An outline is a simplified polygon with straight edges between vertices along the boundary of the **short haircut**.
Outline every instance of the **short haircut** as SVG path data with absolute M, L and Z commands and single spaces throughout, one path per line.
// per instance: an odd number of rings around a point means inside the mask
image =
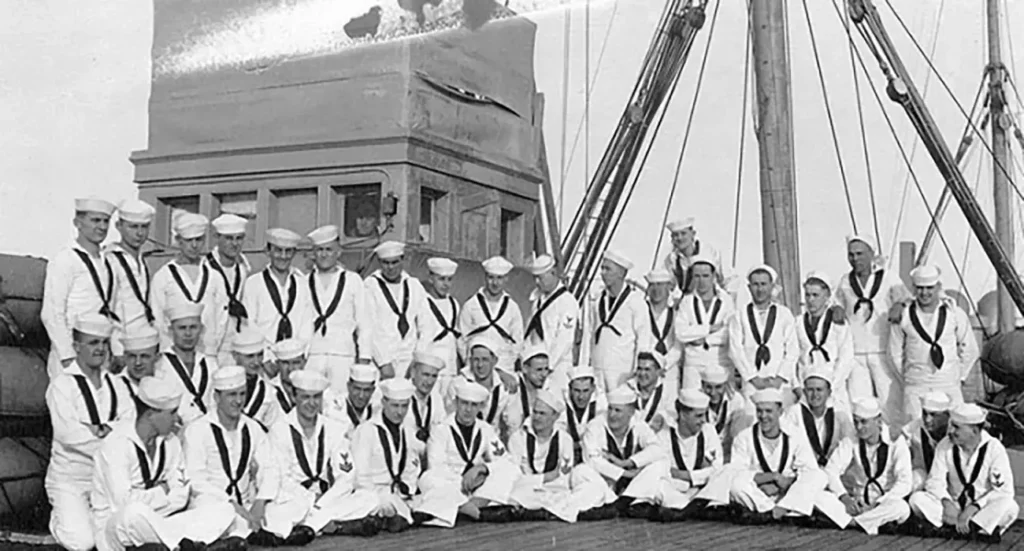
M 644 351 L 646 352 L 640 352 L 637 356 L 637 362 L 644 361 L 650 361 L 654 363 L 656 367 L 660 369 L 662 367 L 660 363 L 653 353 Z

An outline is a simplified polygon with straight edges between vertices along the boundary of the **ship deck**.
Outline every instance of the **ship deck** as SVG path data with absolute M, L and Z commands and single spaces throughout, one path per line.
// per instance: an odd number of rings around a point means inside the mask
M 461 524 L 454 529 L 420 528 L 397 534 L 382 533 L 372 538 L 333 536 L 324 537 L 303 548 L 278 548 L 317 551 L 352 548 L 368 551 L 405 549 L 428 550 L 470 549 L 491 550 L 518 549 L 558 549 L 562 551 L 575 551 L 604 549 L 665 550 L 741 549 L 754 550 L 825 549 L 829 551 L 863 551 L 887 549 L 906 551 L 959 550 L 992 550 L 1024 548 L 1024 523 L 1015 523 L 998 544 L 896 535 L 867 536 L 860 531 L 816 529 L 777 525 L 753 526 L 703 521 L 693 521 L 666 524 L 632 519 L 615 519 L 603 521 L 571 524 L 555 522 L 527 522 L 503 524 Z M 0 539 L 0 547 L 14 551 L 47 551 L 59 549 L 48 539 L 5 534 Z

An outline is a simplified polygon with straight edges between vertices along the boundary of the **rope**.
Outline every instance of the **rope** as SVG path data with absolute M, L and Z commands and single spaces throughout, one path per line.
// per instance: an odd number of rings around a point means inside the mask
M 982 172 L 984 166 L 983 157 L 979 161 L 975 179 L 972 189 L 972 194 L 977 197 L 977 192 L 980 185 Z M 972 241 L 968 239 L 965 246 L 963 255 L 960 266 L 960 269 L 965 271 L 967 262 L 969 257 L 969 253 Z M 961 287 L 961 291 L 967 292 L 967 288 Z
M 874 187 L 873 174 L 865 123 L 863 105 L 859 82 L 860 78 L 853 51 L 854 45 L 852 37 L 848 35 L 848 43 L 851 71 L 853 79 L 858 115 L 862 149 L 864 154 L 865 170 L 870 199 L 873 226 L 876 242 L 876 250 L 881 251 L 882 247 L 880 227 L 878 220 L 877 203 Z M 849 22 L 849 12 L 846 10 L 844 21 Z
M 853 232 L 858 233 L 855 214 L 845 169 L 843 161 L 830 101 L 822 68 L 819 52 L 811 18 L 807 4 L 807 0 L 801 0 L 807 24 L 822 94 L 825 106 L 839 170 L 843 186 Z
M 590 59 L 590 48 L 591 18 L 590 14 L 591 0 L 586 0 L 585 7 L 585 31 L 584 35 L 585 47 L 585 75 L 584 79 L 585 89 L 584 122 L 584 178 L 585 182 L 590 182 L 590 106 L 592 88 L 589 84 L 591 78 Z
M 661 229 L 667 224 L 675 194 L 677 190 L 681 168 L 685 155 L 699 98 L 714 33 L 720 0 L 716 3 L 716 7 L 712 20 L 699 71 L 693 99 L 691 104 L 686 126 L 675 169 L 673 181 L 666 203 L 662 219 Z M 655 269 L 663 242 L 665 232 L 660 230 L 651 269 Z M 632 194 L 631 192 L 627 197 L 627 203 Z
M 748 7 L 747 30 L 745 38 L 745 56 L 743 90 L 741 107 L 739 155 L 738 159 L 736 193 L 733 230 L 732 253 L 732 266 L 736 266 L 737 260 L 739 223 L 741 203 L 742 181 L 745 149 L 746 121 L 749 87 L 749 82 L 751 51 L 750 43 L 751 39 L 749 14 L 750 4 L 748 0 Z
M 566 8 L 565 15 L 563 45 L 563 70 L 562 81 L 563 85 L 562 98 L 562 120 L 560 152 L 560 180 L 558 202 L 557 206 L 559 223 L 564 223 L 565 177 L 567 164 L 566 151 L 567 147 L 568 105 L 569 82 L 570 74 L 572 11 Z

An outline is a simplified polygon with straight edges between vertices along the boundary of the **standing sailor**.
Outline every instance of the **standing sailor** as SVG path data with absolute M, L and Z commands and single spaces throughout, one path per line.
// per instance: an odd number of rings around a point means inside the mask
M 420 281 L 408 275 L 402 267 L 406 245 L 393 241 L 385 241 L 373 249 L 380 262 L 380 268 L 365 279 L 368 309 L 371 322 L 371 356 L 381 373 L 381 378 L 404 377 L 418 341 L 422 335 L 430 335 L 425 329 L 423 320 L 427 314 L 421 310 L 426 307 L 426 293 Z
M 946 394 L 939 392 L 929 392 L 922 397 L 922 406 L 921 417 L 912 421 L 904 426 L 902 430 L 904 435 L 909 443 L 913 468 L 913 491 L 923 489 L 925 481 L 932 467 L 936 449 L 939 443 L 946 437 L 949 425 L 951 403 L 949 398 Z
M 722 442 L 725 463 L 730 462 L 732 444 L 736 436 L 753 423 L 754 413 L 752 404 L 740 393 L 734 390 L 730 383 L 731 375 L 723 367 L 717 366 L 705 370 L 702 375 L 701 391 L 709 397 L 708 420 L 714 427 Z
M 592 421 L 600 416 L 604 416 L 607 410 L 607 403 L 604 396 L 597 392 L 597 378 L 590 366 L 576 366 L 569 372 L 569 385 L 566 395 L 566 402 L 565 415 L 559 418 L 559 428 L 565 430 L 572 437 L 574 465 L 578 465 L 584 461 L 583 445 L 588 426 Z
M 677 340 L 674 326 L 677 310 L 670 302 L 672 289 L 674 284 L 671 273 L 661 269 L 649 272 L 645 277 L 648 284 L 647 291 L 647 308 L 648 320 L 639 349 L 651 352 L 662 367 L 666 381 L 673 391 L 681 387 L 681 381 L 679 368 L 682 355 L 682 344 Z
M 961 404 L 952 411 L 949 437 L 941 441 L 935 452 L 935 461 L 925 484 L 925 489 L 910 495 L 910 506 L 915 514 L 923 518 L 937 529 L 944 526 L 953 527 L 962 535 L 977 531 L 984 535 L 998 536 L 1017 520 L 1019 507 L 1014 498 L 1014 479 L 1007 451 L 1001 442 L 990 435 L 984 428 L 987 412 L 976 404 Z
M 979 357 L 978 346 L 967 314 L 949 298 L 945 297 L 939 280 L 941 273 L 937 266 L 923 265 L 912 270 L 910 275 L 915 287 L 916 298 L 906 309 L 900 323 L 892 325 L 889 342 L 891 359 L 900 369 L 904 386 L 904 413 L 907 421 L 912 420 L 921 412 L 921 396 L 931 391 L 945 392 L 954 405 L 964 402 L 961 387 Z
M 830 287 L 825 275 L 819 272 L 810 272 L 804 280 L 805 312 L 801 317 L 796 331 L 800 348 L 800 357 L 797 364 L 797 377 L 802 380 L 815 363 L 829 363 L 833 365 L 832 398 L 840 408 L 849 409 L 848 381 L 855 363 L 853 340 L 842 309 L 830 306 L 831 296 Z
M 573 352 L 579 318 L 579 305 L 573 296 L 563 284 L 553 258 L 548 255 L 540 255 L 534 260 L 530 268 L 536 287 L 530 294 L 531 314 L 525 330 L 525 338 L 527 343 L 535 345 L 543 343 L 549 352 L 549 358 L 552 371 L 551 378 L 552 389 L 562 391 L 568 383 L 568 371 L 574 364 Z
M 173 222 L 176 242 L 179 250 L 177 256 L 158 270 L 152 280 L 152 305 L 156 320 L 155 324 L 162 337 L 162 349 L 170 348 L 172 339 L 168 311 L 172 306 L 187 302 L 202 306 L 202 325 L 204 329 L 198 348 L 200 352 L 215 359 L 227 327 L 228 303 L 227 294 L 222 282 L 206 263 L 202 262 L 206 244 L 208 220 L 205 216 L 186 212 L 178 215 Z
M 408 441 L 412 449 L 420 458 L 421 464 L 426 458 L 426 445 L 432 428 L 444 422 L 448 414 L 445 405 L 444 393 L 438 388 L 439 374 L 444 369 L 444 361 L 438 356 L 419 351 L 415 355 L 409 371 L 414 390 L 410 405 L 411 414 L 406 416 L 406 423 L 412 431 L 414 437 Z
M 159 334 L 151 325 L 143 325 L 121 335 L 121 347 L 123 352 L 124 370 L 114 378 L 122 382 L 121 386 L 115 385 L 120 398 L 129 403 L 136 398 L 139 383 L 143 378 L 154 376 L 156 371 L 156 363 L 160 356 L 158 351 L 159 343 Z
M 894 365 L 889 357 L 890 310 L 910 296 L 898 274 L 883 268 L 875 268 L 876 257 L 873 240 L 869 237 L 853 235 L 846 240 L 850 271 L 842 277 L 834 290 L 836 302 L 843 307 L 850 324 L 854 346 L 856 363 L 849 378 L 848 389 L 851 399 L 876 396 L 882 406 L 884 417 L 897 426 L 902 416 L 902 390 L 900 383 L 898 364 Z
M 178 412 L 185 427 L 209 411 L 213 405 L 213 391 L 211 380 L 218 367 L 213 358 L 197 350 L 204 327 L 201 321 L 204 309 L 203 305 L 191 302 L 183 302 L 165 309 L 164 315 L 170 324 L 171 347 L 164 352 L 157 365 L 158 376 L 168 378 L 177 382 L 183 389 L 181 406 Z
M 655 355 L 649 352 L 639 352 L 633 377 L 626 383 L 637 394 L 638 404 L 638 414 L 641 420 L 649 426 L 654 432 L 658 433 L 668 424 L 675 424 L 673 407 L 678 393 L 678 387 L 666 382 L 663 376 L 664 372 Z
M 103 370 L 109 355 L 109 340 L 114 328 L 109 319 L 96 313 L 82 313 L 76 317 L 72 332 L 72 344 L 76 356 L 66 368 L 50 382 L 45 396 L 53 431 L 50 459 L 45 479 L 45 488 L 52 508 L 49 529 L 58 544 L 73 551 L 87 551 L 95 545 L 90 520 L 89 493 L 92 487 L 92 474 L 95 455 L 104 439 L 118 422 L 130 418 L 133 403 L 119 398 L 113 376 Z
M 889 431 L 881 417 L 882 412 L 878 401 L 873 398 L 858 399 L 852 404 L 856 434 L 843 440 L 827 464 L 826 471 L 829 481 L 830 494 L 835 500 L 832 505 L 823 507 L 827 515 L 844 528 L 852 521 L 870 535 L 877 535 L 880 526 L 890 523 L 904 523 L 910 516 L 910 508 L 906 501 L 911 491 L 911 468 L 910 453 L 905 439 L 899 435 L 894 439 L 889 439 Z
M 266 375 L 264 367 L 265 341 L 263 335 L 252 326 L 244 326 L 241 332 L 237 333 L 232 340 L 232 362 L 228 364 L 242 366 L 246 372 L 246 392 L 243 413 L 254 420 L 266 430 L 273 426 L 277 419 L 285 415 L 275 394 L 280 388 L 271 384 Z
M 742 380 L 742 392 L 749 397 L 756 391 L 771 388 L 780 390 L 787 405 L 793 403 L 792 386 L 796 383 L 795 366 L 800 354 L 794 318 L 787 307 L 774 301 L 772 297 L 777 275 L 772 267 L 762 264 L 750 269 L 747 274 L 748 284 L 752 300 L 745 308 L 738 312 L 729 320 L 728 337 L 731 358 Z
M 682 388 L 700 388 L 703 372 L 714 367 L 721 367 L 731 372 L 733 368 L 728 345 L 728 321 L 734 316 L 735 308 L 733 299 L 717 287 L 714 259 L 703 255 L 695 255 L 691 260 L 689 271 L 692 291 L 683 296 L 678 306 L 674 328 L 677 341 L 683 346 L 683 358 L 680 377 Z
M 641 294 L 635 291 L 625 280 L 627 273 L 634 265 L 623 256 L 613 251 L 606 251 L 601 264 L 600 273 L 605 287 L 591 306 L 590 319 L 591 332 L 590 343 L 592 347 L 591 360 L 601 388 L 606 391 L 610 391 L 624 384 L 632 371 L 640 344 L 638 340 L 649 323 L 646 304 Z
M 523 351 L 521 362 L 522 368 L 518 378 L 518 389 L 515 397 L 509 404 L 508 425 L 508 435 L 514 434 L 522 425 L 525 419 L 530 416 L 538 392 L 542 390 L 553 390 L 550 381 L 551 370 L 549 357 L 546 348 L 542 345 L 529 345 Z
M 114 298 L 116 314 L 120 321 L 111 342 L 115 365 L 124 366 L 123 351 L 120 346 L 120 336 L 127 332 L 133 331 L 142 326 L 153 325 L 155 318 L 150 303 L 150 272 L 144 261 L 141 249 L 147 242 L 155 209 L 147 203 L 136 200 L 125 200 L 118 205 L 118 220 L 116 227 L 121 238 L 119 242 L 111 245 L 104 251 L 116 279 L 115 287 L 117 294 Z
M 430 313 L 425 312 L 421 321 L 423 332 L 418 348 L 429 353 L 440 355 L 444 365 L 438 376 L 438 387 L 444 396 L 453 378 L 459 374 L 459 340 L 462 335 L 458 328 L 459 310 L 459 303 L 451 293 L 452 281 L 458 267 L 457 263 L 447 258 L 429 258 L 427 264 L 430 274 L 428 281 L 424 287 L 426 292 L 426 308 Z
M 242 302 L 244 284 L 252 271 L 251 265 L 242 250 L 246 235 L 247 219 L 233 214 L 223 213 L 211 222 L 216 236 L 217 245 L 205 256 L 204 261 L 217 275 L 225 287 L 227 302 L 228 325 L 217 356 L 218 362 L 224 365 L 231 365 L 232 339 L 241 329 L 244 322 L 248 320 L 248 314 Z
M 789 408 L 783 416 L 782 423 L 791 428 L 794 434 L 804 436 L 812 451 L 819 467 L 824 468 L 834 451 L 843 440 L 854 436 L 854 429 L 852 421 L 847 410 L 836 407 L 832 397 L 831 382 L 833 374 L 830 364 L 817 364 L 804 374 L 802 397 L 800 401 Z
M 700 256 L 711 261 L 714 267 L 715 283 L 721 287 L 725 284 L 725 275 L 719 252 L 713 248 L 696 239 L 695 218 L 690 217 L 668 223 L 666 227 L 671 234 L 672 250 L 666 257 L 664 261 L 665 268 L 674 275 L 675 282 L 683 294 L 690 292 L 692 279 L 690 271 L 694 258 Z
M 98 551 L 118 551 L 150 545 L 162 545 L 169 549 L 188 551 L 204 549 L 228 549 L 226 542 L 207 547 L 221 537 L 231 524 L 234 514 L 231 506 L 225 502 L 213 503 L 184 512 L 192 491 L 186 476 L 181 439 L 173 432 L 180 421 L 176 412 L 181 401 L 181 388 L 167 380 L 146 376 L 139 385 L 138 400 L 133 406 L 137 411 L 137 419 L 131 423 L 122 423 L 104 440 L 96 457 L 91 496 L 92 522 Z
M 114 205 L 103 199 L 75 199 L 74 225 L 78 231 L 75 243 L 59 252 L 47 266 L 44 284 L 43 302 L 40 317 L 51 342 L 51 348 L 48 361 L 48 374 L 52 380 L 75 361 L 76 354 L 71 331 L 78 318 L 85 314 L 100 314 L 116 322 L 115 304 L 116 284 L 110 263 L 102 258 L 100 246 L 107 235 L 111 216 L 115 209 Z
M 291 265 L 301 236 L 291 230 L 280 228 L 273 228 L 266 231 L 266 248 L 269 259 L 269 265 L 258 273 L 249 276 L 245 284 L 243 303 L 249 317 L 248 323 L 255 326 L 269 343 L 276 343 L 283 340 L 294 338 L 308 345 L 312 331 L 311 308 L 302 297 L 306 292 L 301 288 L 306 281 L 303 273 Z
M 466 302 L 459 317 L 459 328 L 463 336 L 464 346 L 468 351 L 468 343 L 477 335 L 489 337 L 499 349 L 495 351 L 498 357 L 497 369 L 509 374 L 514 373 L 523 341 L 523 318 L 519 306 L 506 291 L 507 277 L 513 266 L 509 261 L 497 255 L 486 260 L 481 264 L 486 273 L 486 283 L 475 295 Z
M 309 302 L 307 306 L 314 320 L 306 369 L 318 371 L 325 375 L 335 390 L 344 387 L 358 353 L 368 359 L 370 355 L 370 327 L 362 278 L 356 273 L 346 269 L 340 262 L 341 246 L 339 240 L 340 233 L 337 226 L 330 225 L 318 228 L 308 235 L 313 244 L 315 268 L 302 283 L 307 287 Z
M 355 430 L 362 424 L 372 418 L 376 409 L 373 403 L 377 388 L 377 382 L 380 374 L 378 370 L 372 366 L 364 364 L 355 364 L 351 370 L 347 387 L 347 392 L 343 395 L 333 395 L 331 400 L 325 407 L 325 415 L 338 421 L 346 438 L 351 438 Z

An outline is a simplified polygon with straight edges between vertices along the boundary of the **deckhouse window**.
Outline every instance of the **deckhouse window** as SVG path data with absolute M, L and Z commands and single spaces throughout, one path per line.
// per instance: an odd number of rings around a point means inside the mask
M 159 199 L 160 203 L 166 211 L 163 225 L 159 237 L 165 240 L 166 244 L 171 244 L 174 236 L 173 229 L 173 225 L 178 216 L 187 212 L 194 213 L 198 213 L 200 208 L 200 198 L 197 194 L 192 196 L 170 197 Z
M 510 210 L 501 209 L 500 228 L 500 255 L 514 263 L 520 262 L 523 258 L 524 244 L 524 236 L 523 217 L 522 213 Z
M 337 221 L 342 228 L 345 237 L 353 239 L 367 238 L 376 235 L 380 221 L 380 215 L 381 189 L 379 184 L 363 185 L 337 186 L 333 187 L 335 204 L 332 210 L 335 216 L 341 213 L 341 220 Z
M 447 249 L 448 237 L 448 218 L 450 217 L 448 195 L 442 191 L 425 187 L 420 187 L 420 209 L 419 232 L 420 240 L 425 243 L 430 243 L 442 249 Z
M 257 215 L 257 191 L 239 193 L 219 194 L 214 196 L 217 205 L 214 218 L 224 213 L 236 215 L 248 220 L 244 244 L 244 249 L 252 249 L 257 247 L 257 239 L 255 222 Z
M 318 199 L 318 193 L 316 188 L 304 188 L 302 189 L 294 189 L 272 190 L 270 199 L 268 223 L 268 227 L 272 228 L 276 227 L 287 228 L 300 234 L 305 235 L 317 227 Z

